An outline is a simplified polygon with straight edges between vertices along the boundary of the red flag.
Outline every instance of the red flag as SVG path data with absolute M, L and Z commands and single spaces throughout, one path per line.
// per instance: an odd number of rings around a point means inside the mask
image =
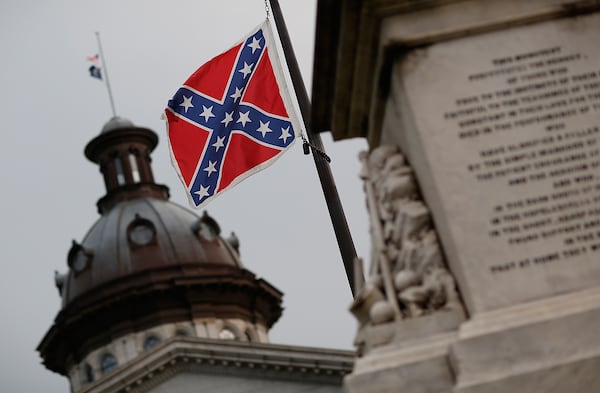
M 192 74 L 169 102 L 165 111 L 172 162 L 186 188 L 190 204 L 195 207 L 203 206 L 217 195 L 251 175 L 269 166 L 286 150 L 290 147 L 300 129 L 286 86 L 268 21 L 265 21 L 238 44 L 207 62 Z

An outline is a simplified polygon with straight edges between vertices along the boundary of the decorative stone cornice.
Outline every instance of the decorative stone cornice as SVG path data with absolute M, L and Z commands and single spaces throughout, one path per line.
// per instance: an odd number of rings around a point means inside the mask
M 171 378 L 178 373 L 186 372 L 243 376 L 270 379 L 304 381 L 316 381 L 326 384 L 341 384 L 342 378 L 352 370 L 355 352 L 348 351 L 230 341 L 203 339 L 191 337 L 173 337 L 109 374 L 80 390 L 79 393 L 143 393 Z

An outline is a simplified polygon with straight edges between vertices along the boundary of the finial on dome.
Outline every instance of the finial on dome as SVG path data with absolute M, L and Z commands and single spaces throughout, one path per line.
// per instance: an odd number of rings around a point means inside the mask
M 101 134 L 109 132 L 115 130 L 125 128 L 131 128 L 136 126 L 129 120 L 119 116 L 113 116 L 103 127 L 101 131 Z

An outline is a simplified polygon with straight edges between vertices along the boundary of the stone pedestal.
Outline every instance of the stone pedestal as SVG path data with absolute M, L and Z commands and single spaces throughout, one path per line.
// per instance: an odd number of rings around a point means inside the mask
M 363 336 L 370 334 L 376 337 L 393 337 L 388 343 L 370 350 L 356 361 L 354 371 L 345 378 L 346 392 L 354 393 L 408 392 L 412 393 L 439 392 L 468 393 L 495 393 L 516 392 L 553 393 L 596 392 L 600 381 L 600 341 L 597 334 L 600 328 L 600 290 L 595 288 L 478 314 L 461 324 L 447 323 L 449 315 L 444 313 L 423 319 L 368 328 L 369 333 L 361 332 Z M 436 333 L 426 331 L 440 326 Z
M 353 373 L 345 378 L 345 388 L 348 393 L 419 392 L 450 392 L 454 384 L 454 375 L 449 363 L 449 348 L 457 339 L 457 329 L 464 316 L 455 312 L 443 312 L 438 315 L 426 317 L 418 323 L 414 321 L 397 322 L 377 327 L 365 327 L 356 338 L 371 342 L 375 347 L 368 348 L 365 354 L 356 360 Z M 383 345 L 379 340 L 383 337 L 389 337 L 389 341 Z
M 600 362 L 600 340 L 597 333 L 600 328 L 600 288 L 594 288 L 478 314 L 461 326 L 456 340 L 451 347 L 449 357 L 456 380 L 453 392 L 468 393 L 517 392 L 550 392 L 554 393 L 597 392 L 600 380 L 599 370 Z

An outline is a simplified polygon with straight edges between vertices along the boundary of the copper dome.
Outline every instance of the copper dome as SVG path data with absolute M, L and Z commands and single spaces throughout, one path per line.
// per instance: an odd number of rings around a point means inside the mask
M 116 288 L 112 283 L 129 276 L 140 276 L 152 270 L 167 270 L 174 268 L 181 272 L 190 271 L 198 275 L 200 270 L 215 269 L 219 267 L 242 269 L 242 265 L 236 251 L 220 235 L 220 230 L 216 221 L 206 214 L 199 218 L 193 213 L 171 202 L 154 198 L 139 198 L 118 203 L 94 224 L 80 244 L 74 242 L 68 255 L 68 263 L 71 268 L 62 288 L 63 306 L 91 291 L 113 292 Z

